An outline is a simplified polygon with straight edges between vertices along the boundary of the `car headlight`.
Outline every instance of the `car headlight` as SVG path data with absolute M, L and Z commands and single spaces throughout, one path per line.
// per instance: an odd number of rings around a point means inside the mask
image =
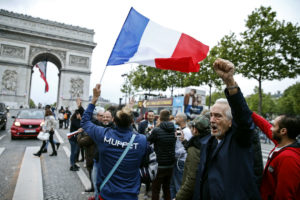
M 44 122 L 41 122 L 40 126 L 42 127 L 44 124 Z
M 17 126 L 21 126 L 20 122 L 15 122 L 14 125 Z

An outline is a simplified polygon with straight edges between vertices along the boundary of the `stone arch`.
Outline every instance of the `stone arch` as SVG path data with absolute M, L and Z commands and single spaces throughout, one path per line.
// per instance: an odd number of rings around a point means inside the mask
M 83 105 L 88 104 L 89 90 L 89 86 L 91 70 L 91 61 L 93 50 L 96 46 L 94 42 L 94 30 L 65 24 L 33 17 L 26 15 L 11 12 L 4 10 L 0 10 L 0 80 L 0 102 L 4 102 L 12 108 L 18 108 L 20 105 L 25 106 L 29 104 L 31 86 L 32 70 L 33 66 L 39 62 L 47 60 L 53 63 L 57 66 L 59 73 L 58 93 L 57 106 L 68 106 L 72 109 L 76 108 L 75 98 L 79 96 L 83 101 Z M 12 77 L 18 81 L 11 81 Z
M 31 88 L 32 84 L 32 75 L 34 66 L 38 63 L 42 61 L 48 61 L 53 63 L 58 69 L 58 87 L 56 103 L 59 104 L 60 99 L 59 97 L 60 91 L 61 75 L 61 71 L 63 64 L 62 64 L 63 62 L 60 57 L 56 54 L 52 52 L 50 54 L 50 51 L 39 51 L 41 52 L 37 52 L 33 57 L 32 55 L 31 60 L 30 62 L 32 67 L 30 81 L 30 88 Z M 29 102 L 31 94 L 31 89 L 29 90 L 28 101 Z
M 42 51 L 33 56 L 32 57 L 30 62 L 32 66 L 35 66 L 38 62 L 45 61 L 49 61 L 55 64 L 57 67 L 59 71 L 63 68 L 63 63 L 64 63 L 60 58 L 59 56 L 54 53 L 44 52 L 46 51 Z

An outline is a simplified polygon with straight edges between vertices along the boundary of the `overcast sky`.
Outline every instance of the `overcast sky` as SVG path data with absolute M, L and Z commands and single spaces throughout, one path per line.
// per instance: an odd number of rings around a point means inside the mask
M 245 30 L 245 21 L 248 15 L 256 8 L 262 6 L 271 6 L 273 10 L 277 12 L 277 19 L 289 21 L 296 23 L 300 22 L 300 0 L 187 0 L 102 0 L 32 0 L 0 0 L 0 8 L 20 13 L 73 25 L 94 29 L 95 33 L 94 41 L 98 44 L 94 50 L 92 61 L 92 71 L 90 87 L 90 94 L 95 84 L 99 82 L 107 61 L 120 30 L 129 11 L 132 6 L 139 12 L 154 21 L 169 28 L 188 34 L 204 43 L 212 47 L 225 35 L 231 32 L 238 34 Z M 120 87 L 123 81 L 122 74 L 130 71 L 131 65 L 123 65 L 121 66 L 109 66 L 106 71 L 102 84 L 102 97 L 117 103 L 119 98 L 123 95 L 120 91 Z M 50 90 L 49 94 L 44 94 L 44 86 L 37 72 L 34 73 L 32 84 L 33 84 L 31 95 L 35 102 L 52 103 L 56 101 L 58 79 L 56 67 L 50 62 L 47 76 L 49 80 Z M 292 84 L 300 81 L 300 77 L 293 79 L 286 79 L 279 81 L 264 81 L 262 85 L 265 92 L 271 92 L 282 91 Z M 237 81 L 245 95 L 250 95 L 258 84 L 255 80 L 249 80 L 237 75 Z M 183 92 L 178 89 L 174 94 Z M 208 89 L 206 85 L 201 88 Z

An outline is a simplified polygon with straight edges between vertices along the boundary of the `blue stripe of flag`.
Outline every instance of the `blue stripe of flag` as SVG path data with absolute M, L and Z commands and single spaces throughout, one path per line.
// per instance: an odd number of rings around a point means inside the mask
M 136 53 L 140 43 L 141 38 L 147 25 L 149 21 L 150 20 L 146 17 L 137 12 L 134 8 L 131 8 L 131 9 L 125 21 L 112 51 L 109 59 L 107 63 L 107 67 L 109 65 L 118 65 L 123 64 L 129 60 Z

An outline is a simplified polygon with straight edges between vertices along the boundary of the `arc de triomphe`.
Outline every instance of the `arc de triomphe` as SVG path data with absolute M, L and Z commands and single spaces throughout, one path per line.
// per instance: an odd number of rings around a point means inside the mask
M 0 102 L 4 102 L 11 107 L 15 108 L 21 105 L 28 105 L 30 97 L 31 78 L 34 66 L 41 61 L 49 61 L 55 64 L 59 71 L 59 81 L 57 102 L 57 106 L 67 106 L 74 107 L 76 98 L 79 97 L 86 101 L 88 100 L 91 69 L 91 59 L 93 50 L 96 45 L 93 40 L 94 34 L 93 30 L 42 19 L 6 11 L 7 10 L 0 10 Z

